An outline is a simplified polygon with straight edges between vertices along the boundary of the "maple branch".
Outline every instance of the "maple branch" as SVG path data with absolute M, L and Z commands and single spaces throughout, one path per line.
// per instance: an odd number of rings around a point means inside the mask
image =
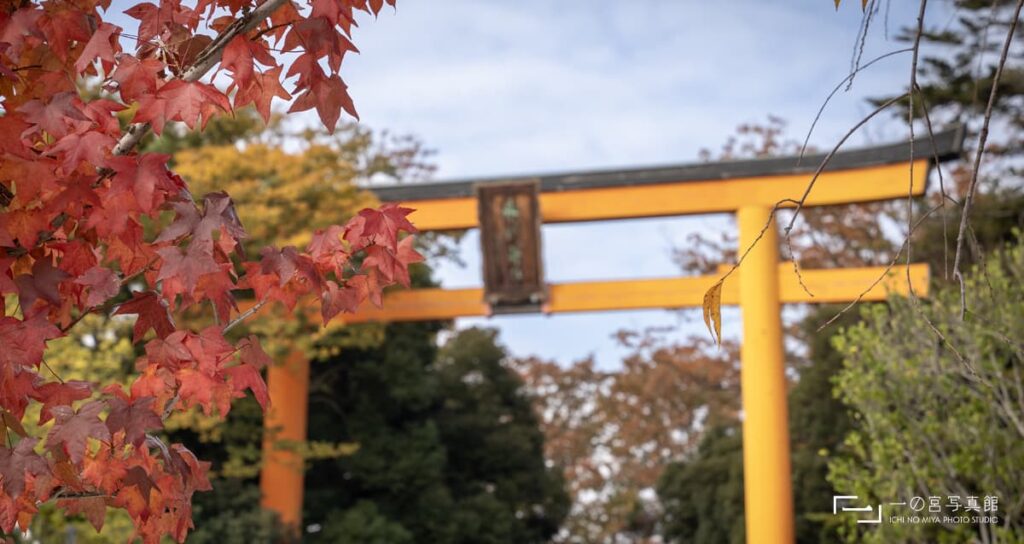
M 106 493 L 92 492 L 81 492 L 64 494 L 64 491 L 67 489 L 62 487 L 54 493 L 50 500 L 55 500 L 62 499 L 67 500 L 100 497 L 110 497 L 110 495 Z
M 1021 11 L 1024 6 L 1024 0 L 1018 0 L 1001 53 L 992 82 L 990 94 L 985 111 L 982 126 L 979 131 L 978 143 L 976 148 L 968 190 L 961 215 L 953 267 L 953 276 L 959 282 L 961 304 L 960 319 L 964 319 L 966 312 L 966 305 L 965 280 L 961 272 L 962 251 L 969 222 L 969 217 L 976 191 L 981 161 L 987 140 L 994 104 L 998 95 L 998 88 L 1015 30 L 1017 26 Z
M 208 73 L 220 60 L 224 49 L 233 38 L 250 30 L 269 17 L 284 4 L 286 0 L 268 0 L 233 22 L 219 34 L 213 40 L 197 57 L 196 61 L 186 70 L 182 74 L 179 78 L 187 82 L 195 82 Z M 134 123 L 129 126 L 112 150 L 112 155 L 122 155 L 132 151 L 149 131 L 150 123 Z
M 259 311 L 262 307 L 268 303 L 269 299 L 263 299 L 225 325 L 221 333 L 226 333 L 231 329 L 249 317 L 250 317 Z
M 292 25 L 294 21 L 289 21 L 281 24 L 269 26 L 255 34 L 252 39 L 255 40 L 275 30 Z
M 107 310 L 117 305 L 112 299 L 100 305 L 94 306 L 83 311 L 67 325 L 61 328 L 61 332 L 65 334 L 78 323 L 88 314 L 103 310 Z M 157 262 L 158 258 L 154 258 L 138 271 L 130 275 L 123 278 L 120 283 L 121 287 L 144 274 Z
M 161 420 L 166 420 L 173 412 L 175 406 L 180 399 L 180 387 L 175 393 L 173 397 L 168 401 L 161 416 Z

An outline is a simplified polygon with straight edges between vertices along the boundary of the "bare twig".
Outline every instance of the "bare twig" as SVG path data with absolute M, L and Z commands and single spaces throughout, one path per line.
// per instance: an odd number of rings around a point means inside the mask
M 722 283 L 739 267 L 756 244 L 762 239 L 764 235 L 771 226 L 775 215 L 782 205 L 787 204 L 798 204 L 798 201 L 791 199 L 784 199 L 775 203 L 769 215 L 769 219 L 752 242 L 748 246 L 739 257 L 736 263 L 715 283 Z
M 909 173 L 907 207 L 907 242 L 905 246 L 907 251 L 906 264 L 906 276 L 908 287 L 908 293 L 911 298 L 916 298 L 911 276 L 910 269 L 912 258 L 912 245 L 909 241 L 911 232 L 914 226 L 913 210 L 914 198 L 914 150 L 915 142 L 914 119 L 915 115 L 914 106 L 914 99 L 917 87 L 917 75 L 921 40 L 924 33 L 924 18 L 928 0 L 920 0 L 919 9 L 917 20 L 917 27 L 912 48 L 912 56 L 910 74 L 910 82 L 908 88 L 908 124 L 910 133 L 909 144 Z M 934 149 L 934 140 L 931 145 Z
M 796 202 L 796 207 L 794 213 L 785 229 L 785 233 L 788 238 L 797 217 L 805 205 L 808 198 L 817 180 L 835 155 L 850 137 L 861 127 L 877 115 L 892 105 L 906 97 L 906 92 L 887 101 L 863 118 L 846 133 L 825 157 L 819 165 L 807 186 L 804 193 Z
M 787 244 L 790 240 L 791 231 L 800 212 L 803 208 L 818 178 L 841 147 L 857 130 L 875 116 L 907 95 L 903 94 L 886 102 L 861 120 L 849 130 L 825 157 L 813 175 L 800 199 L 783 199 L 776 202 L 772 209 L 768 220 L 755 238 L 739 257 L 736 262 L 716 283 L 724 282 L 742 263 L 754 246 L 763 238 L 764 234 L 771 225 L 777 211 L 785 204 L 791 204 L 795 207 L 793 214 L 784 230 Z M 813 296 L 804 283 L 796 259 L 794 259 L 794 270 L 803 288 L 809 295 Z
M 864 11 L 862 20 L 855 43 L 855 47 L 851 56 L 849 81 L 846 87 L 847 91 L 852 88 L 854 77 L 859 71 L 861 58 L 862 58 L 872 20 L 877 12 L 877 6 L 875 0 L 871 0 L 869 4 Z
M 866 69 L 877 62 L 892 56 L 899 54 L 911 52 L 913 48 L 904 48 L 906 49 L 895 50 L 877 57 L 867 63 L 860 66 L 856 70 L 852 72 L 836 85 L 823 102 L 818 111 L 807 133 L 799 154 L 798 165 L 800 165 L 805 153 L 811 136 L 825 109 L 831 100 L 843 87 L 846 82 L 851 80 L 857 73 Z
M 960 314 L 961 320 L 966 316 L 966 303 L 965 282 L 961 269 L 962 253 L 968 227 L 970 213 L 976 192 L 980 166 L 988 136 L 990 123 L 995 102 L 998 95 L 998 87 L 1021 12 L 1024 5 L 1024 0 L 1018 0 L 1003 46 L 1000 58 L 993 79 L 990 94 L 986 107 L 982 125 L 979 131 L 978 142 L 972 167 L 970 182 L 961 215 L 953 267 L 954 278 L 958 281 L 960 288 L 961 309 Z
M 262 299 L 250 308 L 225 325 L 221 333 L 225 333 L 246 319 L 259 311 L 270 299 Z
M 940 165 L 937 146 L 935 144 L 935 138 L 928 105 L 925 97 L 918 86 L 916 90 L 921 101 L 923 115 L 926 125 L 933 152 L 933 159 L 937 171 L 940 190 L 941 214 L 943 226 L 943 255 L 944 271 L 943 278 L 948 279 L 949 274 L 947 220 L 947 211 L 945 206 L 947 199 L 959 207 L 959 202 L 952 198 L 945 190 L 945 183 L 943 171 Z

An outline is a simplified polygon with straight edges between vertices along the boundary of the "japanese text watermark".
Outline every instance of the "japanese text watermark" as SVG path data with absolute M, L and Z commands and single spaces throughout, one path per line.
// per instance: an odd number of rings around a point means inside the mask
M 883 523 L 902 524 L 934 523 L 949 524 L 999 524 L 998 512 L 999 500 L 997 496 L 961 496 L 955 495 L 922 497 L 914 496 L 905 501 L 866 504 L 854 495 L 835 495 L 833 499 L 833 514 L 854 513 L 857 524 L 879 524 Z

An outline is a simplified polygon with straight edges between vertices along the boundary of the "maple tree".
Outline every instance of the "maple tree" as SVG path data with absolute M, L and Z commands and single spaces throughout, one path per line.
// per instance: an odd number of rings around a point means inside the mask
M 259 370 L 270 361 L 255 335 L 236 340 L 228 331 L 270 302 L 295 311 L 306 296 L 319 304 L 323 322 L 368 300 L 379 303 L 383 286 L 408 282 L 407 265 L 420 259 L 406 233 L 416 231 L 405 217 L 411 210 L 391 205 L 362 211 L 345 224 L 318 230 L 304 249 L 267 247 L 250 259 L 240 245 L 247 237 L 229 194 L 217 190 L 194 199 L 187 180 L 167 169 L 168 155 L 140 152 L 135 148 L 150 131 L 160 134 L 171 121 L 202 128 L 214 117 L 251 104 L 267 119 L 273 98 L 294 99 L 289 112 L 314 109 L 330 131 L 343 111 L 357 115 L 339 72 L 345 53 L 356 50 L 350 39 L 356 11 L 378 14 L 385 0 L 315 0 L 303 7 L 289 0 L 202 0 L 187 6 L 178 0 L 138 3 L 124 12 L 139 23 L 134 35 L 110 21 L 110 0 L 7 2 L 0 11 L 0 296 L 0 531 L 28 526 L 40 503 L 54 501 L 70 515 L 81 514 L 99 527 L 109 506 L 127 511 L 141 540 L 155 543 L 166 535 L 182 542 L 191 526 L 191 495 L 209 488 L 206 464 L 180 444 L 167 444 L 155 435 L 170 414 L 192 407 L 225 416 L 233 400 L 249 391 L 265 406 L 268 396 Z M 64 336 L 90 312 L 136 315 L 132 340 L 145 348 L 135 363 L 138 375 L 127 385 L 66 381 L 46 366 L 47 342 Z M 195 331 L 175 316 L 210 303 L 217 323 Z M 29 434 L 22 422 L 40 404 L 39 436 Z M 92 97 L 78 90 L 80 81 L 101 82 L 104 92 Z M 236 301 L 242 292 L 252 292 L 254 303 L 242 313 Z M 174 219 L 153 236 L 145 228 L 159 223 L 162 213 Z M 133 110 L 132 122 L 123 128 L 116 114 Z M 287 53 L 298 55 L 286 63 L 279 58 Z
M 555 542 L 609 542 L 624 538 L 632 542 L 648 542 L 654 521 L 650 495 L 665 466 L 693 451 L 708 426 L 737 420 L 739 408 L 739 381 L 738 344 L 727 340 L 722 350 L 714 351 L 703 337 L 691 337 L 681 343 L 667 342 L 663 330 L 619 331 L 617 341 L 630 352 L 619 371 L 596 369 L 592 358 L 579 361 L 566 368 L 536 358 L 514 359 L 510 363 L 521 376 L 535 406 L 545 438 L 546 457 L 556 466 L 562 467 L 573 505 Z

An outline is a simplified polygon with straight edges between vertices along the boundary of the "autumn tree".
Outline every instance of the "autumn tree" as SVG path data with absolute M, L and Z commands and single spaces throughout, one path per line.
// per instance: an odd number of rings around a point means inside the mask
M 705 427 L 737 418 L 739 374 L 737 346 L 728 342 L 721 351 L 712 350 L 704 339 L 692 338 L 687 342 L 666 342 L 663 330 L 638 332 L 622 331 L 618 340 L 633 353 L 623 360 L 622 370 L 604 371 L 595 368 L 592 360 L 583 360 L 563 369 L 556 363 L 531 358 L 514 362 L 534 399 L 546 437 L 546 454 L 553 464 L 563 468 L 574 503 L 557 541 L 565 542 L 610 542 L 618 535 L 638 541 L 653 536 L 658 510 L 654 499 L 654 487 L 666 465 L 696 448 Z
M 156 435 L 169 415 L 198 405 L 206 414 L 228 415 L 232 400 L 250 390 L 263 406 L 268 399 L 259 368 L 271 362 L 256 336 L 236 337 L 235 327 L 266 304 L 306 311 L 305 295 L 316 302 L 323 322 L 344 311 L 353 311 L 365 298 L 379 303 L 382 286 L 408 282 L 407 265 L 419 258 L 403 234 L 414 230 L 398 206 L 363 210 L 346 224 L 317 231 L 305 249 L 266 247 L 257 256 L 242 251 L 246 234 L 229 194 L 217 190 L 194 197 L 187 179 L 167 169 L 168 155 L 137 151 L 139 141 L 180 121 L 191 129 L 250 104 L 268 119 L 273 98 L 291 99 L 290 112 L 314 109 L 331 132 L 343 112 L 356 113 L 339 73 L 345 54 L 356 50 L 350 39 L 356 11 L 378 14 L 384 0 L 316 1 L 307 6 L 287 1 L 202 0 L 189 6 L 177 0 L 135 4 L 124 12 L 139 23 L 130 31 L 110 22 L 109 1 L 8 2 L 0 10 L 0 270 L 0 412 L 5 445 L 0 447 L 0 531 L 28 526 L 40 503 L 53 501 L 70 515 L 82 513 L 99 527 L 108 506 L 127 510 L 142 541 L 156 542 L 166 535 L 182 542 L 191 527 L 192 494 L 209 488 L 207 465 L 181 444 L 168 444 Z M 91 313 L 134 315 L 133 341 L 145 347 L 130 384 L 70 382 L 48 368 L 47 342 L 67 335 Z M 178 319 L 183 313 L 209 307 L 216 323 L 199 330 Z M 23 423 L 30 406 L 41 405 L 38 433 L 30 434 Z M 83 80 L 100 83 L 103 93 L 84 93 L 78 83 Z M 239 312 L 238 292 L 253 294 L 249 309 Z M 165 214 L 174 218 L 156 233 L 145 232 Z M 127 127 L 117 121 L 120 111 L 133 112 Z

